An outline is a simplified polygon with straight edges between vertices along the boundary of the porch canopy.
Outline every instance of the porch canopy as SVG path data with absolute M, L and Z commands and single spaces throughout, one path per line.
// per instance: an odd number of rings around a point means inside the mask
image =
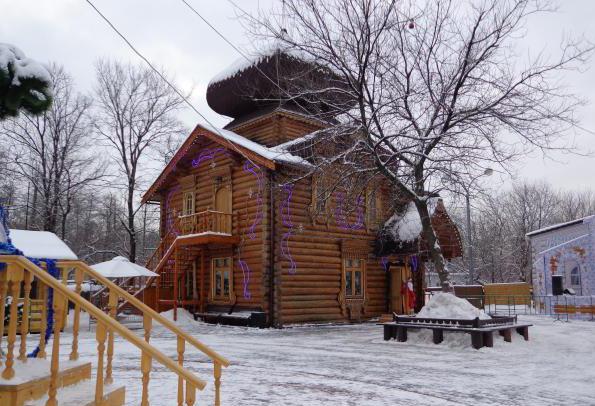
M 126 257 L 118 256 L 111 260 L 93 265 L 90 267 L 106 278 L 120 278 L 143 277 L 153 277 L 159 275 L 137 264 L 130 262 Z

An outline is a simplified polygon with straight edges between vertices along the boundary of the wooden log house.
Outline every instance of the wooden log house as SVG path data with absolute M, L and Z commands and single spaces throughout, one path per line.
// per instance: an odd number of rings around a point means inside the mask
M 298 99 L 290 102 L 266 101 L 282 99 L 277 91 L 290 81 L 286 79 L 304 64 L 311 64 L 289 54 L 277 50 L 249 64 L 245 64 L 214 79 L 207 89 L 207 102 L 216 112 L 234 118 L 223 130 L 198 125 L 143 197 L 143 202 L 160 205 L 162 242 L 147 265 L 161 276 L 142 292 L 143 301 L 159 311 L 184 308 L 204 317 L 214 313 L 235 314 L 252 311 L 263 312 L 270 327 L 309 322 L 343 322 L 373 318 L 389 311 L 409 312 L 403 305 L 401 289 L 413 269 L 416 273 L 417 289 L 422 290 L 424 256 L 419 252 L 424 242 L 413 242 L 405 247 L 397 242 L 378 248 L 379 230 L 393 212 L 393 197 L 387 185 L 382 184 L 359 201 L 357 209 L 344 214 L 340 194 L 334 194 L 327 202 L 317 198 L 317 179 L 310 178 L 288 183 L 309 162 L 294 149 L 331 125 L 332 117 L 320 118 L 325 110 L 324 101 L 307 103 L 317 114 L 306 114 Z M 443 224 L 439 236 L 448 257 L 460 256 L 460 239 L 441 202 L 434 221 Z M 322 83 L 326 79 L 319 69 L 310 69 L 312 83 Z M 278 84 L 263 77 L 263 72 Z

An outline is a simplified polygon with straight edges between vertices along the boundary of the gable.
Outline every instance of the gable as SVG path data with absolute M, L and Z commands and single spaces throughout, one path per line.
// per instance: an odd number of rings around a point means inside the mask
M 307 165 L 306 160 L 283 151 L 279 151 L 266 147 L 228 130 L 212 128 L 198 124 L 155 181 L 143 196 L 141 202 L 145 203 L 149 201 L 159 201 L 158 192 L 174 175 L 177 170 L 191 165 L 192 158 L 200 151 L 200 143 L 207 140 L 215 143 L 232 154 L 245 158 L 258 165 L 274 171 L 279 163 L 293 165 Z

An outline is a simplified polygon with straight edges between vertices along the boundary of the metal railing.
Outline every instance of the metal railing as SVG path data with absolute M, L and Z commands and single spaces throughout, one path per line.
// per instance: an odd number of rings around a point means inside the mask
M 467 299 L 473 304 L 491 314 L 512 315 L 541 315 L 554 317 L 558 320 L 570 321 L 571 319 L 578 320 L 582 320 L 595 321 L 595 296 L 585 296 L 563 295 L 558 296 L 544 295 L 458 295 L 459 297 Z M 426 303 L 431 297 L 435 292 L 426 292 Z

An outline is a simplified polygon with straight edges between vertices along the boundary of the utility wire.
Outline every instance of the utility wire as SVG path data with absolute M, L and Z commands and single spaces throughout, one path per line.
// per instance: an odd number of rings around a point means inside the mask
M 208 120 L 179 90 L 136 48 L 114 25 L 99 9 L 95 6 L 91 0 L 85 0 L 95 11 L 130 48 L 133 52 L 143 60 L 167 85 L 196 113 L 211 127 L 210 130 L 212 130 L 225 139 L 230 146 L 253 165 L 259 168 L 250 158 L 237 148 L 237 146 L 224 136 L 219 129 Z
M 185 5 L 209 27 L 222 39 L 229 45 L 239 54 L 245 59 L 250 62 L 251 61 L 250 57 L 232 42 L 212 24 L 207 19 L 185 0 L 181 0 Z M 279 85 L 279 83 L 270 77 L 256 64 L 253 67 L 264 77 L 282 92 L 306 113 L 310 112 L 303 106 L 288 92 Z M 248 14 L 247 12 L 238 6 L 233 1 L 229 0 L 227 1 L 234 7 L 238 9 L 244 14 Z M 278 64 L 278 57 L 277 59 L 277 66 Z M 278 65 L 277 67 L 277 73 L 278 71 Z

